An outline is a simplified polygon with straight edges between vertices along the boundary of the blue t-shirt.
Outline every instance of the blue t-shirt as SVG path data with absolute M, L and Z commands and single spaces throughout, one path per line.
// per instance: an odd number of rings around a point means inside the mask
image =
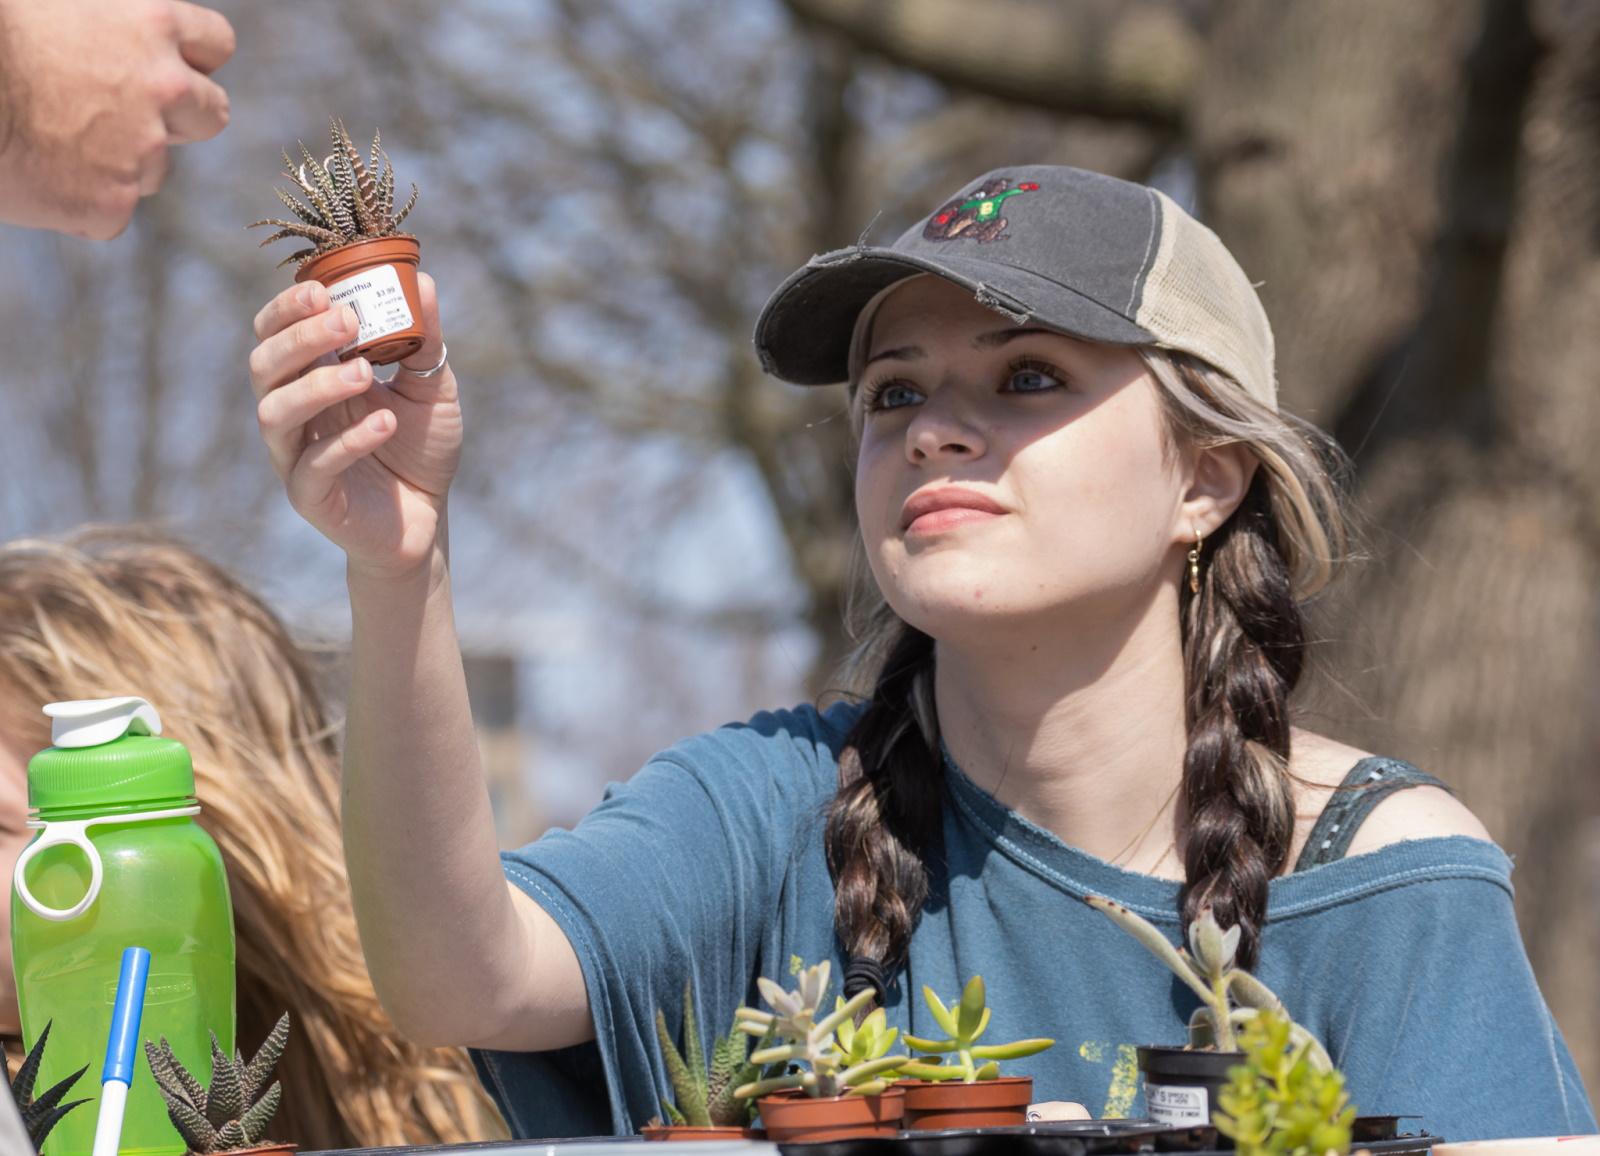
M 655 1037 L 654 1011 L 664 1008 L 671 1031 L 680 1032 L 683 984 L 691 979 L 703 1036 L 726 1033 L 738 1005 L 756 1006 L 758 974 L 786 982 L 799 965 L 831 958 L 837 995 L 845 963 L 833 926 L 833 887 L 824 852 L 824 808 L 837 789 L 839 748 L 862 707 L 840 703 L 822 714 L 807 705 L 693 737 L 658 755 L 571 830 L 557 830 L 502 858 L 505 872 L 563 927 L 582 966 L 598 1039 L 576 1047 L 541 1053 L 475 1052 L 480 1074 L 517 1136 L 631 1134 L 658 1112 L 668 1085 Z M 1327 1047 L 1363 1114 L 1420 1114 L 1426 1130 L 1456 1140 L 1593 1132 L 1596 1123 L 1572 1059 L 1535 983 L 1514 919 L 1509 858 L 1494 844 L 1462 836 L 1408 841 L 1272 880 L 1257 974 Z M 925 983 L 948 1001 L 975 972 L 984 975 L 993 1012 L 986 1043 L 1051 1035 L 1055 1047 L 1005 1067 L 1035 1078 L 1034 1099 L 1078 1101 L 1105 1118 L 1145 1114 L 1134 1046 L 1182 1044 L 1195 997 L 1152 956 L 1081 898 L 1100 893 L 1129 906 L 1181 943 L 1176 883 L 1116 869 L 1019 817 L 947 764 L 943 864 L 933 864 L 931 893 L 887 1002 L 890 1024 L 925 1038 L 940 1036 L 920 993 Z

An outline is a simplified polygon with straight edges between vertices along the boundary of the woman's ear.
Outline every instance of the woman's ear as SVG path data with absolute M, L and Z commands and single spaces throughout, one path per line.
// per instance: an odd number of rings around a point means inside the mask
M 1174 541 L 1192 543 L 1196 531 L 1208 538 L 1228 519 L 1242 502 L 1248 491 L 1260 460 L 1242 442 L 1197 450 L 1191 466 L 1189 484 L 1179 510 L 1179 524 L 1174 527 Z

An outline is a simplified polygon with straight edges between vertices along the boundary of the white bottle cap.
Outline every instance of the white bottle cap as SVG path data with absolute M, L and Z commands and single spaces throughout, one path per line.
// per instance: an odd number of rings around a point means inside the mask
M 77 748 L 101 745 L 118 739 L 127 734 L 160 735 L 162 727 L 157 710 L 144 699 L 134 696 L 70 701 L 47 704 L 42 710 L 52 719 L 52 742 L 56 747 Z

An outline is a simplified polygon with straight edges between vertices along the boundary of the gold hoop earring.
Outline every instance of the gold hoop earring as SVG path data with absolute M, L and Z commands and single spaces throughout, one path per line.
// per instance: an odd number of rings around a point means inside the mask
M 1195 528 L 1195 541 L 1187 555 L 1189 588 L 1193 594 L 1198 594 L 1200 590 L 1200 549 L 1203 542 L 1203 536 Z

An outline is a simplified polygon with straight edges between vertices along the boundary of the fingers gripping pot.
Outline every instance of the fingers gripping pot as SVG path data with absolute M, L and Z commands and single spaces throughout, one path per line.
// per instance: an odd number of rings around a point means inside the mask
M 51 1024 L 51 1043 L 37 1078 L 46 1087 L 96 1059 L 107 1038 L 123 948 L 136 943 L 151 952 L 141 1036 L 167 1040 L 184 1065 L 204 1067 L 210 1056 L 210 1031 L 232 1056 L 235 1024 L 235 957 L 232 915 L 225 869 L 217 845 L 198 824 L 192 763 L 184 746 L 162 736 L 159 715 L 144 699 L 127 697 L 51 704 L 54 744 L 28 762 L 30 826 L 39 832 L 17 861 L 12 888 L 12 949 L 24 1039 L 32 1042 Z M 130 1084 L 121 1146 L 152 1156 L 178 1156 L 187 1148 L 168 1118 L 157 1084 L 146 1070 Z M 96 1109 L 64 1117 L 47 1142 L 48 1156 L 75 1156 L 91 1152 Z

